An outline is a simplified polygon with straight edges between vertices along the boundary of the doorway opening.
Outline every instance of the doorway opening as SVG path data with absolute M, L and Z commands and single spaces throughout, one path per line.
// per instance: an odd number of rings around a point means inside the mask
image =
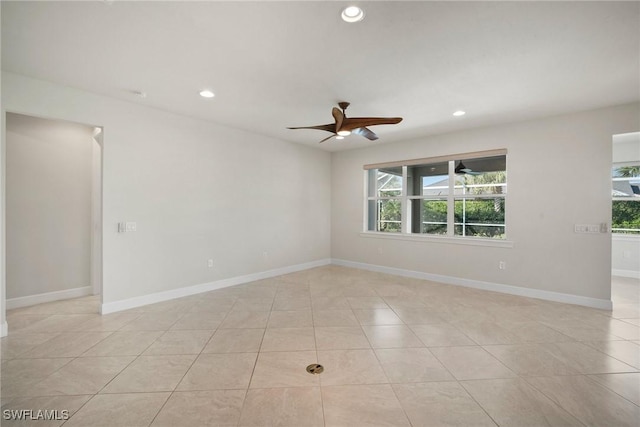
M 7 323 L 11 332 L 28 326 L 29 314 L 35 323 L 39 316 L 58 314 L 70 315 L 99 313 L 102 289 L 102 127 L 6 112 L 5 220 L 6 234 L 5 265 Z
M 640 298 L 640 132 L 633 132 L 613 136 L 612 165 L 612 224 L 611 228 L 612 236 L 611 254 L 612 258 L 612 299 L 614 306 L 614 312 L 622 312 L 626 311 L 638 315 L 637 303 Z

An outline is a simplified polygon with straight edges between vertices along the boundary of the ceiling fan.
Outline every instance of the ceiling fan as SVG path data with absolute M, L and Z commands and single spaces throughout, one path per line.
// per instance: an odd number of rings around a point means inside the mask
M 332 135 L 320 141 L 320 143 L 324 142 L 333 137 L 343 137 L 352 133 L 363 136 L 370 140 L 377 140 L 378 136 L 366 126 L 370 126 L 388 124 L 396 124 L 402 121 L 401 117 L 386 118 L 382 117 L 370 117 L 346 118 L 345 111 L 350 104 L 349 102 L 338 102 L 340 109 L 332 107 L 332 115 L 334 119 L 334 123 L 322 125 L 298 127 L 288 127 L 288 129 L 314 129 L 326 131 L 332 133 Z
M 481 172 L 477 172 L 472 170 L 473 169 L 468 168 L 460 161 L 456 167 L 455 168 L 454 172 L 457 174 L 479 175 L 481 175 Z

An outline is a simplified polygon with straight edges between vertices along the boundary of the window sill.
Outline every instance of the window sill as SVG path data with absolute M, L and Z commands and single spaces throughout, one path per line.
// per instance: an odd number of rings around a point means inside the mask
M 611 233 L 612 239 L 612 240 L 617 241 L 630 241 L 635 242 L 640 241 L 640 234 L 633 234 L 615 233 Z
M 514 242 L 509 240 L 488 239 L 471 237 L 451 237 L 418 235 L 397 233 L 365 232 L 361 232 L 360 237 L 372 238 L 421 242 L 453 244 L 476 246 L 493 247 L 510 248 L 514 247 Z

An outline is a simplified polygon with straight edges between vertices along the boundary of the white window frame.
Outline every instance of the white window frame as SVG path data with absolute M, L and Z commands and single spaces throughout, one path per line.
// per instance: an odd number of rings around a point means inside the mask
M 364 165 L 364 183 L 363 228 L 361 237 L 399 240 L 422 241 L 498 247 L 513 247 L 513 242 L 507 239 L 506 216 L 504 225 L 505 233 L 502 239 L 471 236 L 455 236 L 455 201 L 467 198 L 486 198 L 495 199 L 497 195 L 471 195 L 467 196 L 455 194 L 455 162 L 461 160 L 507 155 L 507 150 L 502 149 L 479 152 L 468 153 L 437 157 L 368 165 Z M 416 196 L 408 195 L 408 170 L 410 166 L 435 163 L 448 161 L 448 168 L 449 190 L 446 196 L 447 206 L 447 235 L 412 233 L 410 228 L 411 220 L 411 199 L 425 199 L 423 195 Z M 369 201 L 386 199 L 377 195 L 369 196 L 370 175 L 369 170 L 402 166 L 402 195 L 392 198 L 401 200 L 401 216 L 402 226 L 400 232 L 381 232 L 369 230 Z M 504 200 L 506 210 L 507 199 L 506 194 L 498 196 Z M 444 196 L 433 198 L 436 199 L 445 200 Z

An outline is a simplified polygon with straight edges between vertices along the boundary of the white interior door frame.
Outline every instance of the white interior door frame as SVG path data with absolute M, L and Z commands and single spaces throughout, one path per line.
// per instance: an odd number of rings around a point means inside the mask
M 96 126 L 92 143 L 92 190 L 91 223 L 92 227 L 91 238 L 91 286 L 94 295 L 102 295 L 102 151 L 103 129 Z

